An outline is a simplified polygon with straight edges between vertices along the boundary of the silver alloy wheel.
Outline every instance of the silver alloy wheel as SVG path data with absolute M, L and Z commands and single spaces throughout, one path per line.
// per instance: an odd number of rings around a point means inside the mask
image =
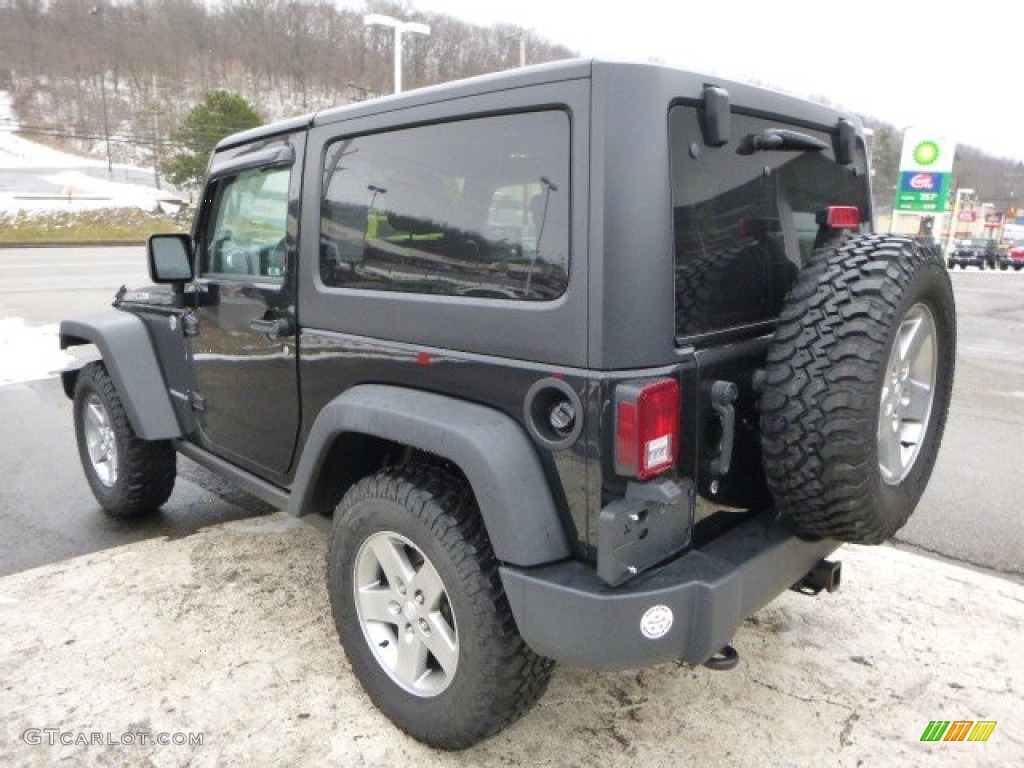
M 363 634 L 379 664 L 398 685 L 408 692 L 421 697 L 431 697 L 440 694 L 451 684 L 457 668 L 459 649 L 457 627 L 446 589 L 435 567 L 417 546 L 400 534 L 385 531 L 372 535 L 362 544 L 355 558 L 353 587 L 358 618 Z
M 118 457 L 116 439 L 109 413 L 97 394 L 93 393 L 86 398 L 83 421 L 85 440 L 91 464 L 98 480 L 106 487 L 111 487 L 116 483 L 118 475 Z
M 911 307 L 902 320 L 896 334 L 886 368 L 881 392 L 878 428 L 878 461 L 883 480 L 890 485 L 900 484 L 911 471 L 927 433 L 935 391 L 938 355 L 936 325 L 931 311 L 923 304 L 918 303 Z

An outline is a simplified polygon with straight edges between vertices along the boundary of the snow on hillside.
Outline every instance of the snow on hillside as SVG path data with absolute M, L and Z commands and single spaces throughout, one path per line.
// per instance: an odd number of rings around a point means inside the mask
M 10 94 L 5 91 L 0 91 L 0 170 L 30 168 L 102 167 L 105 163 L 101 159 L 84 157 L 70 154 L 35 143 L 15 134 L 18 124 L 13 111 Z
M 131 183 L 129 176 L 140 180 L 152 177 L 152 170 L 115 165 L 114 174 L 118 181 L 107 178 L 105 160 L 97 158 L 84 157 L 60 151 L 31 141 L 14 133 L 18 126 L 13 111 L 9 93 L 0 90 L 0 212 L 77 211 L 116 207 L 136 207 L 149 211 L 154 210 L 158 201 L 175 197 L 144 183 Z

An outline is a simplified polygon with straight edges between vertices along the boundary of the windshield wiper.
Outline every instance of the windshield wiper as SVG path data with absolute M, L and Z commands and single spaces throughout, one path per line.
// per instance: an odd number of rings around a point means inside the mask
M 737 153 L 743 155 L 749 155 L 759 151 L 821 151 L 829 148 L 828 144 L 821 140 L 809 135 L 790 130 L 771 128 L 756 134 L 749 134 L 742 138 L 737 149 Z

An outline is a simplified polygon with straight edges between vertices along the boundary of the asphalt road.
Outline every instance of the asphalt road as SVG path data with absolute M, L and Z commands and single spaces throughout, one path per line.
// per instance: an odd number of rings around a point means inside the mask
M 953 399 L 943 444 L 931 482 L 914 516 L 897 537 L 899 541 L 966 562 L 1021 576 L 1024 572 L 1024 416 L 1024 272 L 981 271 L 973 269 L 952 271 L 958 318 L 958 354 Z
M 932 481 L 914 517 L 897 538 L 901 544 L 1021 578 L 1024 573 L 1024 492 L 1019 464 L 1024 439 L 1024 274 L 969 271 L 953 272 L 959 319 L 958 361 L 954 398 L 944 443 Z M 0 386 L 0 540 L 0 575 L 150 537 L 187 535 L 208 524 L 268 513 L 270 508 L 179 456 L 179 480 L 172 498 L 159 513 L 143 521 L 116 521 L 105 516 L 95 503 L 82 474 L 74 442 L 70 405 L 57 378 Z M 32 327 L 55 323 L 63 316 L 105 309 L 120 284 L 137 285 L 145 281 L 144 253 L 141 248 L 0 249 L 0 319 L 18 317 Z

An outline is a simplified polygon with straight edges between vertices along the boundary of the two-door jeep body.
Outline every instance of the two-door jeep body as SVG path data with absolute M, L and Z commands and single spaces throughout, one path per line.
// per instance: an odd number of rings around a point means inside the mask
M 112 312 L 62 323 L 61 345 L 96 344 L 102 359 L 64 375 L 86 475 L 102 507 L 115 516 L 155 509 L 171 495 L 177 451 L 295 515 L 334 512 L 326 578 L 338 631 L 354 672 L 378 707 L 413 737 L 448 749 L 470 745 L 513 721 L 543 694 L 555 660 L 604 670 L 679 661 L 729 667 L 737 659 L 729 643 L 740 623 L 787 588 L 830 589 L 839 583 L 836 565 L 823 560 L 842 542 L 878 543 L 889 539 L 913 512 L 934 464 L 950 399 L 956 321 L 949 279 L 938 252 L 912 239 L 871 234 L 872 207 L 863 131 L 855 117 L 778 93 L 658 66 L 576 60 L 468 80 L 317 113 L 230 136 L 216 147 L 191 236 L 153 236 L 148 247 L 153 287 L 118 294 Z

